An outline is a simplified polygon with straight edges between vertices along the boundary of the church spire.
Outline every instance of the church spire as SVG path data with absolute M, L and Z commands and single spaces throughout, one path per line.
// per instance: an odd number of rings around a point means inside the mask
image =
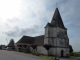
M 51 24 L 53 26 L 57 26 L 63 28 L 65 28 L 61 17 L 59 11 L 57 7 L 56 9 L 52 19 Z

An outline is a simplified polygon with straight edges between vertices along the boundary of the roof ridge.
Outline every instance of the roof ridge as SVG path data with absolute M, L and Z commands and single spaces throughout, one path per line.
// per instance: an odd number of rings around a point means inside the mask
M 40 36 L 36 36 L 33 38 L 43 36 L 45 35 L 43 35 L 38 35 Z

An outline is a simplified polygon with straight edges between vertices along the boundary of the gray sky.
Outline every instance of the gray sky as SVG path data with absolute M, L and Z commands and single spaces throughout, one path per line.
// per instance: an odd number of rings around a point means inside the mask
M 63 22 L 65 26 L 68 29 L 67 34 L 68 32 L 69 41 L 72 46 L 75 52 L 76 51 L 80 51 L 79 45 L 80 47 L 80 40 L 79 42 L 80 36 L 80 30 L 79 32 L 80 28 L 80 0 L 56 0 L 56 1 L 54 0 L 0 0 L 0 44 L 7 44 L 6 38 L 8 41 L 9 42 L 12 37 L 16 43 L 23 35 L 32 36 L 34 36 L 43 35 L 45 30 L 44 28 L 47 23 L 47 22 L 51 22 L 51 20 L 53 16 L 54 12 L 56 8 L 56 2 L 57 2 L 57 6 L 61 15 Z

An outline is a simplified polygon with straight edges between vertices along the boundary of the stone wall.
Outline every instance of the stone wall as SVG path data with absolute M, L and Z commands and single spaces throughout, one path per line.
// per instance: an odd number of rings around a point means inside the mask
M 64 54 L 62 55 L 66 56 L 70 54 L 69 51 L 69 39 L 67 35 L 67 29 L 65 29 L 57 27 L 51 28 L 53 27 L 46 27 L 45 30 L 44 44 L 47 43 L 45 44 L 50 44 L 54 46 L 54 47 L 49 50 L 49 55 L 55 55 L 56 53 L 55 54 L 57 48 L 57 53 L 60 58 L 61 55 L 61 51 L 62 49 Z M 67 52 L 66 53 L 66 51 L 67 51 Z
M 47 55 L 47 50 L 42 46 L 37 46 L 37 49 L 35 49 L 35 53 L 37 53 Z M 31 46 L 30 48 L 30 52 L 33 52 L 34 54 L 34 50 Z
M 69 57 L 70 56 L 69 49 L 70 48 L 51 48 L 49 51 L 49 55 L 51 55 L 55 56 L 57 54 L 58 57 L 61 57 L 61 52 L 63 49 L 63 57 L 67 57 L 68 56 Z M 57 52 L 57 53 L 56 54 L 56 52 Z

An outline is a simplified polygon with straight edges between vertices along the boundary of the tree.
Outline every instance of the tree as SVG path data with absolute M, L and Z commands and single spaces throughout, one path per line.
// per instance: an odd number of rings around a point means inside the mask
M 73 52 L 73 49 L 71 45 L 69 45 L 70 51 L 70 53 Z
M 37 49 L 37 44 L 31 44 L 30 46 L 34 49 L 34 54 L 35 52 L 36 47 Z
M 47 53 L 52 46 L 51 44 L 43 44 L 43 46 L 47 51 Z M 48 55 L 49 57 L 49 54 Z
M 15 46 L 14 43 L 14 39 L 10 39 L 10 41 L 8 45 L 8 47 L 14 47 Z

